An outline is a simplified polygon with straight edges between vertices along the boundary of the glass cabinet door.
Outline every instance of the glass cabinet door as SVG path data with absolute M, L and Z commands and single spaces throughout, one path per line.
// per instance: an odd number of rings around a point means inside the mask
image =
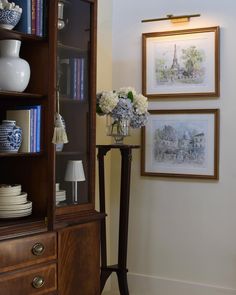
M 92 40 L 91 35 L 91 2 L 80 0 L 60 0 L 58 3 L 58 38 L 57 61 L 57 93 L 59 105 L 59 111 L 62 117 L 69 143 L 56 145 L 56 205 L 58 208 L 70 205 L 85 204 L 91 202 L 89 190 L 91 170 L 91 142 L 90 138 L 91 122 L 90 116 L 91 108 L 91 95 L 90 91 L 91 87 L 90 75 L 91 45 Z

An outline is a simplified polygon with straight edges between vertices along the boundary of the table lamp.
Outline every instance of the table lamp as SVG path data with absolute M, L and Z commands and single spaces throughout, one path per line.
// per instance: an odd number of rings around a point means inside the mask
M 65 179 L 63 180 L 67 181 L 72 182 L 72 193 L 73 201 L 74 203 L 78 203 L 77 192 L 77 182 L 80 182 L 85 181 L 85 177 L 84 172 L 83 165 L 81 160 L 69 160 L 67 164 L 65 176 Z

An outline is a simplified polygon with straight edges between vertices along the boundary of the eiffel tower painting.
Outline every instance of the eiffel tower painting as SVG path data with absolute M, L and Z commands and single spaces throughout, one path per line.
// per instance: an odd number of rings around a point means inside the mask
M 174 46 L 174 53 L 173 60 L 171 68 L 172 70 L 176 70 L 179 71 L 180 67 L 179 63 L 178 62 L 176 48 L 176 43 Z
M 219 96 L 219 27 L 168 31 L 167 32 L 143 33 L 142 43 L 143 47 L 142 61 L 143 69 L 142 79 L 144 88 L 144 93 L 153 97 L 166 97 L 169 95 L 173 97 L 179 97 L 191 95 L 191 97 L 203 96 L 207 95 Z

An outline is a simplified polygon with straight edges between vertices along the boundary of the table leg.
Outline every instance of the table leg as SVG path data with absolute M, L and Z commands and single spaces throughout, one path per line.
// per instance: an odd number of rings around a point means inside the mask
M 101 265 L 100 286 L 101 293 L 105 285 L 106 281 L 110 275 L 111 273 L 110 271 L 106 270 L 107 266 L 107 255 L 106 234 L 106 220 L 105 218 L 101 220 Z M 99 149 L 98 155 L 99 169 L 99 194 L 100 208 L 100 212 L 105 214 L 106 212 L 105 199 L 105 185 L 104 164 L 104 157 L 108 151 L 108 150 L 109 149 L 105 148 L 103 149 Z
M 132 151 L 129 147 L 129 149 L 121 149 L 122 164 L 121 169 L 121 175 L 120 198 L 120 205 L 119 228 L 119 238 L 118 261 L 118 267 L 119 271 L 117 272 L 120 291 L 121 295 L 128 295 L 129 293 L 127 281 L 127 257 L 128 235 L 129 209 L 130 189 L 131 162 L 132 160 Z

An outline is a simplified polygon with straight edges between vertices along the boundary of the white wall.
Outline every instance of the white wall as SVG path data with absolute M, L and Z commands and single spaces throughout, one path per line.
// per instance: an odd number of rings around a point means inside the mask
M 98 19 L 97 42 L 97 93 L 105 89 L 112 89 L 112 23 L 112 1 L 108 0 L 98 0 Z M 110 200 L 109 196 L 110 192 L 110 164 L 111 158 L 109 154 L 105 159 L 106 196 L 106 210 L 109 216 L 107 219 L 107 229 L 108 241 L 107 245 L 108 249 L 108 262 L 110 255 L 110 243 L 109 239 L 110 233 Z M 106 136 L 104 127 L 105 123 L 105 117 L 97 116 L 96 125 L 96 144 L 110 144 L 110 138 Z M 96 173 L 96 207 L 99 211 L 98 192 L 99 192 L 98 185 L 98 173 Z M 106 287 L 108 290 L 110 286 L 109 282 Z M 98 166 L 96 166 L 96 172 L 98 172 Z
M 236 0 L 197 0 L 148 0 L 144 1 L 130 0 L 113 0 L 113 89 L 123 86 L 133 86 L 141 92 L 141 36 L 143 32 L 150 32 L 189 28 L 193 28 L 219 25 L 221 29 L 220 47 L 221 53 L 221 95 L 219 99 L 170 99 L 154 100 L 150 102 L 150 109 L 215 108 L 220 108 L 220 181 L 173 179 L 140 176 L 140 151 L 134 152 L 132 175 L 130 210 L 129 241 L 128 257 L 129 279 L 129 287 L 132 295 L 215 295 L 236 294 L 236 181 L 236 155 L 235 151 L 236 143 L 235 124 L 236 102 L 236 77 L 235 73 L 236 61 L 236 40 L 235 36 L 236 20 Z M 112 155 L 111 186 L 112 190 L 111 197 L 111 239 L 113 262 L 116 262 L 116 243 L 118 195 L 119 154 Z M 142 23 L 140 19 L 160 17 L 170 13 L 174 14 L 201 13 L 202 17 L 193 19 L 189 24 L 174 26 L 168 22 Z M 136 144 L 140 142 L 140 133 L 136 130 L 129 142 Z M 114 289 L 111 294 L 115 294 Z

